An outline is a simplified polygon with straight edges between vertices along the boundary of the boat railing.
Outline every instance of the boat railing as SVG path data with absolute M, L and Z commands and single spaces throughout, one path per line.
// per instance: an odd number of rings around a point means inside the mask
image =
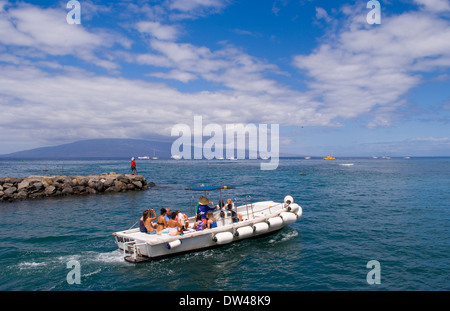
M 131 240 L 133 241 L 125 242 L 123 243 L 124 247 L 123 248 L 123 253 L 125 257 L 127 252 L 132 254 L 133 259 L 136 259 L 137 256 L 142 256 L 142 255 L 139 248 L 140 246 L 144 246 L 147 244 L 143 243 L 137 243 L 136 240 Z
M 249 219 L 253 219 L 256 217 L 254 208 L 255 206 L 252 201 L 252 197 L 249 195 L 247 195 L 240 201 L 235 198 L 234 199 L 235 205 L 236 207 L 241 206 L 245 206 L 245 212 L 248 220 Z M 267 214 L 272 215 L 273 213 L 273 208 L 279 205 L 284 205 L 284 203 L 277 203 L 273 205 L 269 205 L 268 207 L 260 209 L 257 210 L 257 213 L 261 213 L 264 214 L 264 212 L 268 210 L 270 212 Z
M 251 207 L 253 218 L 254 216 L 254 212 L 253 208 L 252 197 L 249 195 L 245 197 L 245 203 L 247 214 L 247 219 L 250 219 L 249 214 L 248 206 L 250 203 L 250 209 Z

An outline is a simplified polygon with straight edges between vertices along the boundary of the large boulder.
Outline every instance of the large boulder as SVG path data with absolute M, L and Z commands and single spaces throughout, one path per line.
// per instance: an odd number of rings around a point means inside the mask
M 54 181 L 52 178 L 47 177 L 43 177 L 42 180 L 41 180 L 44 186 L 47 187 L 50 185 L 53 185 Z
M 62 190 L 62 194 L 72 194 L 73 192 L 73 188 L 69 185 L 65 185 L 63 189 Z
M 50 196 L 56 193 L 56 187 L 52 185 L 49 185 L 49 186 L 45 188 L 44 194 L 47 196 Z
M 105 189 L 104 183 L 103 183 L 99 181 L 100 182 L 98 182 L 94 185 L 95 186 L 90 188 L 94 189 L 99 192 L 103 192 Z
M 104 186 L 105 188 L 109 188 L 109 187 L 113 186 L 114 182 L 115 182 L 115 178 L 109 177 L 107 177 L 104 182 Z
M 26 179 L 25 179 L 19 183 L 17 187 L 17 190 L 20 191 L 23 189 L 27 189 L 30 185 L 30 182 Z
M 27 193 L 26 189 L 23 189 L 20 191 L 16 194 L 15 193 L 15 198 L 21 200 L 26 199 L 28 196 L 28 191 Z
M 10 187 L 5 190 L 4 191 L 4 196 L 7 197 L 11 197 L 17 190 L 17 188 L 13 186 L 11 187 Z
M 142 182 L 140 181 L 133 181 L 132 183 L 136 188 L 141 189 L 143 186 Z

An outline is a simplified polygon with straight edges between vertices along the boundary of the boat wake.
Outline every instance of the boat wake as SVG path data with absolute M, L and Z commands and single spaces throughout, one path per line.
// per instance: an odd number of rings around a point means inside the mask
M 63 266 L 71 261 L 77 261 L 84 265 L 102 263 L 118 263 L 123 264 L 123 252 L 119 250 L 113 250 L 115 251 L 102 253 L 92 251 L 79 254 L 68 255 L 42 259 L 41 261 L 37 260 L 29 261 L 25 261 L 18 264 L 19 270 L 24 270 L 41 269 L 46 267 Z M 101 272 L 100 270 L 96 271 L 89 274 Z
M 110 263 L 123 263 L 123 252 L 117 249 L 111 252 L 103 253 L 96 253 L 95 258 L 94 256 L 93 261 L 97 262 Z
M 284 242 L 292 239 L 298 236 L 298 232 L 295 230 L 290 230 L 288 231 L 284 230 L 274 237 L 267 242 L 270 244 L 278 243 L 280 242 Z

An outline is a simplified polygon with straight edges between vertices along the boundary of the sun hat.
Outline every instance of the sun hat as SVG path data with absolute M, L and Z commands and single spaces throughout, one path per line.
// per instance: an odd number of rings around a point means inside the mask
M 199 201 L 200 204 L 203 205 L 208 205 L 210 201 L 209 200 L 209 199 L 204 196 L 200 196 Z

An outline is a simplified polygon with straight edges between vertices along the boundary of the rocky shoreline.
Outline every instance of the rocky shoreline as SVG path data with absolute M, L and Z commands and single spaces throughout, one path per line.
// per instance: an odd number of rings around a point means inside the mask
M 77 176 L 60 175 L 38 176 L 30 176 L 25 178 L 9 177 L 4 177 L 0 178 L 0 202 L 4 201 L 8 202 L 20 200 L 41 198 L 74 195 L 84 195 L 102 193 L 113 193 L 131 191 L 139 191 L 147 189 L 155 185 L 153 182 L 147 183 L 146 179 L 141 175 L 122 174 L 110 173 L 104 173 L 99 175 Z

